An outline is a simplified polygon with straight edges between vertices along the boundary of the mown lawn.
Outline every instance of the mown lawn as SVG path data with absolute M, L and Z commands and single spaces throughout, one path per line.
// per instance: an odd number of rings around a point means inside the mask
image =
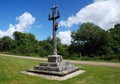
M 27 75 L 19 73 L 24 70 L 26 70 L 31 68 L 35 65 L 39 64 L 41 62 L 39 61 L 27 59 L 24 59 L 8 57 L 0 56 L 0 84 L 120 84 L 120 68 L 106 67 L 95 66 L 81 65 L 75 65 L 79 67 L 80 67 L 86 71 L 86 72 L 75 77 L 64 81 L 62 81 L 48 80 L 43 78 L 32 76 Z

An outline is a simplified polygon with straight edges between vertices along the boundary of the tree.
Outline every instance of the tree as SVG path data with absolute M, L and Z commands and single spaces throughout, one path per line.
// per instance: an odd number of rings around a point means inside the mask
M 114 28 L 111 28 L 108 32 L 112 39 L 112 46 L 111 44 L 113 51 L 114 49 L 115 54 L 119 54 L 120 52 L 120 24 L 115 24 Z
M 38 48 L 39 44 L 38 46 L 39 43 L 36 39 L 34 35 L 30 33 L 25 33 L 17 32 L 18 31 L 14 32 L 13 36 L 14 36 L 15 41 L 16 45 L 16 51 L 15 49 L 16 53 L 25 54 L 29 55 L 30 54 L 35 52 L 36 50 L 36 53 Z
M 57 45 L 58 53 L 60 56 L 61 54 L 63 58 L 68 58 L 69 55 L 68 50 L 68 46 L 61 43 L 60 38 L 57 38 Z
M 52 40 L 49 36 L 47 39 L 39 42 L 39 46 L 41 47 L 39 53 L 41 54 L 39 55 L 43 57 L 47 57 L 47 56 L 52 54 L 53 53 Z
M 73 43 L 72 41 L 71 47 L 74 47 L 75 45 L 75 49 L 74 48 L 73 50 L 75 50 L 74 52 L 76 52 L 79 56 L 80 54 L 85 55 L 91 56 L 96 55 L 102 55 L 104 52 L 103 53 L 104 49 L 103 47 L 106 45 L 107 42 L 106 37 L 107 39 L 107 35 L 105 31 L 99 27 L 95 25 L 92 23 L 83 23 L 77 31 L 73 32 L 72 33 Z M 72 49 L 69 49 L 71 50 L 72 50 Z
M 13 40 L 9 37 L 8 36 L 4 36 L 0 41 L 0 51 L 10 51 L 13 45 L 12 44 Z

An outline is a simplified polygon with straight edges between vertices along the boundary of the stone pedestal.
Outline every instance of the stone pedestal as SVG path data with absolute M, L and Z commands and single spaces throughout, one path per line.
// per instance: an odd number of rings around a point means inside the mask
M 61 76 L 64 76 L 71 73 L 76 71 L 80 69 L 79 68 L 74 66 L 75 65 L 68 63 L 70 62 L 62 62 L 62 56 L 58 55 L 49 55 L 48 58 L 48 62 L 44 62 L 39 64 L 38 66 L 34 66 L 34 68 L 26 71 L 36 73 L 42 74 L 51 75 Z
M 60 55 L 49 55 L 48 58 L 48 62 L 62 62 L 62 56 Z

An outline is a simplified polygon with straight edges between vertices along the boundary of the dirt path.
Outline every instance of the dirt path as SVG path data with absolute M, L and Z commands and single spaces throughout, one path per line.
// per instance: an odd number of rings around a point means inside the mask
M 64 61 L 71 62 L 69 63 L 79 64 L 90 65 L 103 66 L 116 67 L 120 67 L 120 63 L 115 63 L 101 62 L 95 62 L 83 61 L 69 60 L 62 60 Z M 47 58 L 42 58 L 32 57 L 20 56 L 12 55 L 0 54 L 0 56 L 5 56 L 19 58 L 30 59 L 34 60 L 38 60 L 47 61 Z

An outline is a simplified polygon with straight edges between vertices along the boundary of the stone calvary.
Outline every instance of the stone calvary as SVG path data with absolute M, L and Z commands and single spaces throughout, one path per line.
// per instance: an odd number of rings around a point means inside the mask
M 58 22 L 57 24 L 56 19 L 60 18 L 60 13 L 61 12 L 57 11 L 57 15 L 56 16 L 56 11 L 57 7 L 55 5 L 51 8 L 52 12 L 52 15 L 48 14 L 48 19 L 51 20 L 52 20 L 53 24 L 53 55 L 49 55 L 48 57 L 48 61 L 46 62 L 41 63 L 38 65 L 33 67 L 35 68 L 27 70 L 27 72 L 30 72 L 40 74 L 50 75 L 59 76 L 64 76 L 71 73 L 75 72 L 79 70 L 79 68 L 74 66 L 75 65 L 68 63 L 70 62 L 63 62 L 62 60 L 62 56 L 57 54 L 57 47 L 56 36 L 56 32 L 58 28 Z

